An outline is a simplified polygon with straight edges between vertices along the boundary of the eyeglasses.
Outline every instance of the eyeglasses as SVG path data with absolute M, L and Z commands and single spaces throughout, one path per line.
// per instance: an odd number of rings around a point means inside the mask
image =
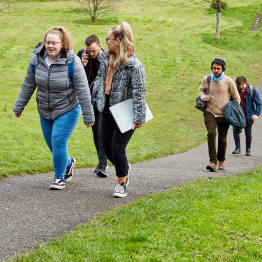
M 59 43 L 63 43 L 61 42 L 51 41 L 47 41 L 45 43 L 48 47 L 50 45 L 54 46 L 58 44 Z
M 106 42 L 108 42 L 108 40 L 117 40 L 115 39 L 111 39 L 113 38 L 106 37 Z

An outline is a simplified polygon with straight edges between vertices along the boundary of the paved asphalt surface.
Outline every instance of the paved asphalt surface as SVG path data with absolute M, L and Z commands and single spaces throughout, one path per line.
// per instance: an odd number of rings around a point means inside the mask
M 206 143 L 184 153 L 157 159 L 132 165 L 128 195 L 125 199 L 116 199 L 112 197 L 113 190 L 116 184 L 116 179 L 113 166 L 109 168 L 109 178 L 100 178 L 95 175 L 90 168 L 86 169 L 76 169 L 72 181 L 67 184 L 65 189 L 60 191 L 53 191 L 49 190 L 50 183 L 53 179 L 53 173 L 49 173 L 33 175 L 12 177 L 0 180 L 0 261 L 5 261 L 25 252 L 32 250 L 35 246 L 67 233 L 81 223 L 85 223 L 89 220 L 118 206 L 138 200 L 141 196 L 162 191 L 202 177 L 220 177 L 242 173 L 255 169 L 262 161 L 262 141 L 261 136 L 262 120 L 260 117 L 253 127 L 253 133 L 252 156 L 248 157 L 244 155 L 231 155 L 234 148 L 231 126 L 228 137 L 228 147 L 225 165 L 227 170 L 211 173 L 205 169 L 208 159 L 207 147 Z M 244 134 L 242 132 L 241 137 L 242 152 L 245 148 Z M 261 96 L 262 81 L 259 82 L 259 92 Z

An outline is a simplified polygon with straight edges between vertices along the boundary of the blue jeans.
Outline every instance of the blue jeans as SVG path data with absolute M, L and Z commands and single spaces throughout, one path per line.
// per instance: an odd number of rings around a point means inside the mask
M 66 167 L 70 165 L 71 161 L 71 157 L 69 157 L 67 146 L 68 141 L 76 126 L 79 120 L 81 113 L 81 109 L 80 104 L 73 109 L 54 120 L 48 120 L 44 118 L 40 115 L 40 122 L 42 130 L 46 143 L 53 155 L 54 175 L 55 178 L 64 179 L 64 174 Z

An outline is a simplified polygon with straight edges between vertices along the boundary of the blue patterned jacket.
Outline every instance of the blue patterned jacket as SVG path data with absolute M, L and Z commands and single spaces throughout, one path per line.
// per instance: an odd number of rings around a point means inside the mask
M 112 106 L 125 100 L 132 98 L 133 102 L 134 123 L 141 124 L 145 123 L 145 114 L 146 110 L 145 101 L 145 94 L 146 84 L 144 66 L 138 59 L 131 55 L 128 63 L 124 63 L 115 73 L 113 77 L 109 105 Z M 107 50 L 101 54 L 98 58 L 100 65 L 97 77 L 94 82 L 92 98 L 92 102 L 97 108 L 99 112 L 103 112 L 104 110 L 106 98 L 105 97 L 105 80 L 108 69 L 109 55 Z

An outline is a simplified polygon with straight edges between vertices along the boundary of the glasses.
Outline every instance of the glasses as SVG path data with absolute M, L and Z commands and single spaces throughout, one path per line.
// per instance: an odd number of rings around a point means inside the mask
M 58 44 L 59 43 L 63 43 L 61 42 L 51 41 L 47 41 L 45 43 L 48 47 L 50 45 L 54 46 Z
M 108 40 L 117 40 L 115 39 L 111 39 L 113 38 L 106 37 L 106 42 L 108 42 Z

